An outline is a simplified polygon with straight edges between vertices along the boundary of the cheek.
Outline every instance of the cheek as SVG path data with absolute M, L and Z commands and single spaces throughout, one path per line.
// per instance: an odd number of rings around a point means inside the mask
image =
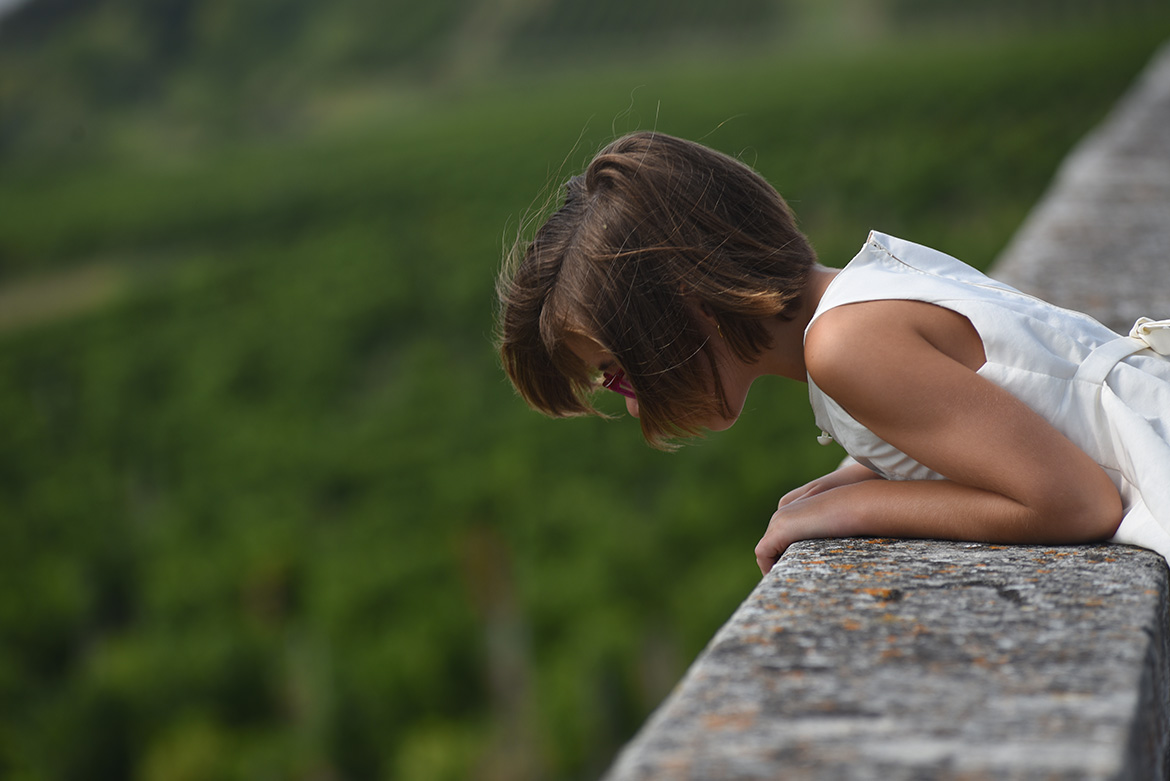
M 730 429 L 737 421 L 738 417 L 733 417 L 731 418 L 718 418 L 704 426 L 708 430 L 714 432 L 724 431 Z

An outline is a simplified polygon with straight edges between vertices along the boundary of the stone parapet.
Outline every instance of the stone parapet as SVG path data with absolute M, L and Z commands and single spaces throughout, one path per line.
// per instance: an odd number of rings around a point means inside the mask
M 866 539 L 801 542 L 793 546 L 736 612 L 611 770 L 608 781 L 739 779 L 1154 779 L 1166 776 L 1167 700 L 1167 572 L 1160 555 L 1129 546 L 1045 547 Z

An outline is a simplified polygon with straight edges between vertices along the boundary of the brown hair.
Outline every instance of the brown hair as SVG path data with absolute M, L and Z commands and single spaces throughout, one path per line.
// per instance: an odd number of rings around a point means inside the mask
M 568 180 L 563 205 L 537 230 L 531 242 L 518 241 L 498 279 L 500 353 L 506 374 L 530 406 L 553 417 L 598 413 L 588 399 L 595 386 L 596 367 L 587 366 L 565 346 L 569 334 L 587 335 L 615 357 L 636 390 L 643 435 L 653 447 L 668 448 L 673 438 L 699 435 L 702 421 L 729 413 L 713 352 L 697 323 L 699 306 L 712 314 L 731 352 L 749 363 L 771 345 L 764 318 L 787 317 L 797 306 L 815 256 L 783 199 L 762 177 L 745 164 L 701 145 L 658 133 L 641 132 L 618 139 L 597 154 L 583 174 Z

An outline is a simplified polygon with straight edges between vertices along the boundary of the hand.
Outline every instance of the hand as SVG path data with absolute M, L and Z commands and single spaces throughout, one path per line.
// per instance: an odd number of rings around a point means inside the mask
M 846 475 L 837 474 L 845 470 L 838 470 L 792 492 L 781 499 L 776 512 L 772 515 L 765 533 L 755 548 L 757 562 L 762 574 L 767 574 L 791 543 L 807 539 L 853 536 L 857 529 L 857 503 L 838 500 L 835 489 L 870 479 L 853 472 Z M 869 469 L 862 467 L 871 477 L 877 477 Z M 840 492 L 840 497 L 852 492 L 847 490 Z
M 778 508 L 782 508 L 789 503 L 821 493 L 835 488 L 870 479 L 875 479 L 880 476 L 868 468 L 850 460 L 848 463 L 829 473 L 785 494 L 779 501 Z
M 779 501 L 777 510 L 771 517 L 768 529 L 755 550 L 758 565 L 764 575 L 768 572 L 791 543 L 803 539 L 836 535 L 840 526 L 830 521 L 843 511 L 844 505 L 811 500 L 837 488 L 880 478 L 871 469 L 851 461 L 833 472 L 816 479 L 784 495 Z

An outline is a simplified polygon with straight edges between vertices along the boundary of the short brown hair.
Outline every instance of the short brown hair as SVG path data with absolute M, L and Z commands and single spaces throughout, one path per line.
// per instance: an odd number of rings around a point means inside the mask
M 655 447 L 668 448 L 674 438 L 697 435 L 714 413 L 730 415 L 712 350 L 697 323 L 696 306 L 712 313 L 727 344 L 738 358 L 752 362 L 771 344 L 763 319 L 788 316 L 797 305 L 816 256 L 783 199 L 761 176 L 745 164 L 702 145 L 658 133 L 642 132 L 617 139 L 596 155 L 584 173 L 566 183 L 563 205 L 544 222 L 530 242 L 520 240 L 510 253 L 498 281 L 498 339 L 504 370 L 529 406 L 553 417 L 598 413 L 588 399 L 596 384 L 594 367 L 586 366 L 565 346 L 565 337 L 575 333 L 590 337 L 615 357 L 636 390 L 644 438 Z

